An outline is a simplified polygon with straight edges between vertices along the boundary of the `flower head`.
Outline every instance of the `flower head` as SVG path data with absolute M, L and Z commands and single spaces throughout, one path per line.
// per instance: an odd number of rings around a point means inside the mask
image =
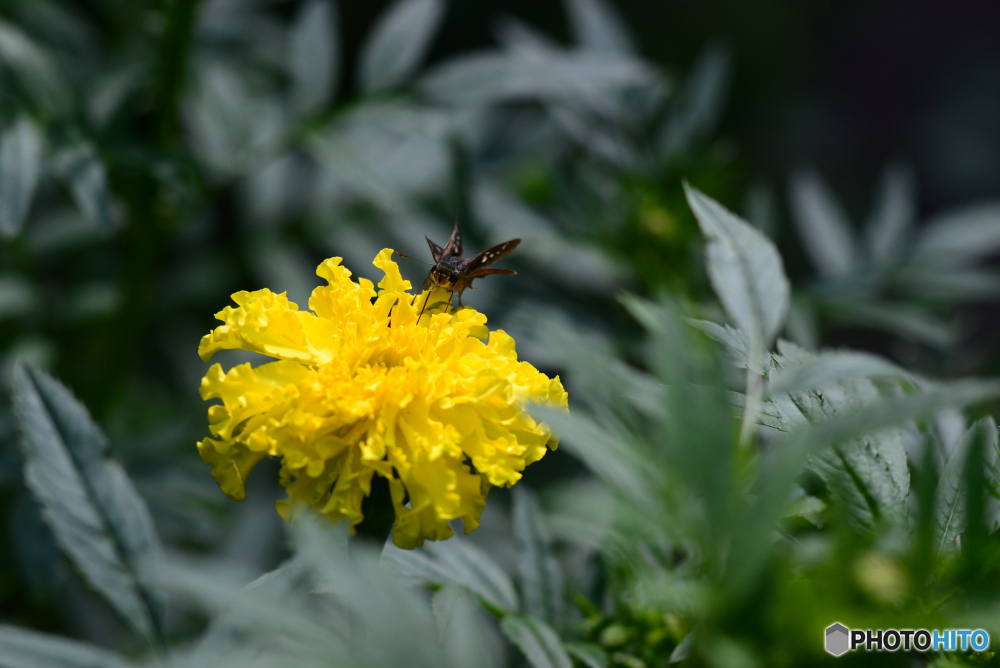
M 277 358 L 256 368 L 244 363 L 224 373 L 219 363 L 211 366 L 201 384 L 202 398 L 222 400 L 208 410 L 210 436 L 198 443 L 199 452 L 223 491 L 233 499 L 245 499 L 245 480 L 250 470 L 266 456 L 281 458 L 280 481 L 290 497 L 278 503 L 278 511 L 288 520 L 297 505 L 309 505 L 333 520 L 347 520 L 352 528 L 363 519 L 361 507 L 376 474 L 387 478 L 395 511 L 393 534 L 396 545 L 409 548 L 453 535 L 448 522 L 461 517 L 467 534 L 477 527 L 490 485 L 509 486 L 518 481 L 525 466 L 539 460 L 554 443 L 548 426 L 533 419 L 523 408 L 529 401 L 565 407 L 568 399 L 558 377 L 551 379 L 517 357 L 513 339 L 501 330 L 489 332 L 484 315 L 470 308 L 454 311 L 429 308 L 421 315 L 426 299 L 433 305 L 444 294 L 411 295 L 388 249 L 382 250 L 373 263 L 386 274 L 375 292 L 369 280 L 352 281 L 340 258 L 327 259 L 316 272 L 329 283 L 312 291 L 307 312 L 267 289 L 233 294 L 237 307 L 227 307 L 215 316 L 224 323 L 202 339 L 198 352 L 205 361 L 222 349 L 243 349 Z

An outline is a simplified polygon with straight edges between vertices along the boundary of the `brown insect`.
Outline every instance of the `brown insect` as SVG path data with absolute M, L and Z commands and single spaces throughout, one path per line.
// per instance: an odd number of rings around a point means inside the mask
M 488 266 L 513 251 L 520 243 L 521 239 L 515 239 L 496 245 L 481 252 L 471 259 L 462 258 L 462 242 L 457 220 L 454 229 L 448 242 L 443 248 L 426 237 L 434 260 L 433 266 L 421 287 L 423 290 L 429 283 L 447 290 L 453 295 L 458 294 L 459 307 L 462 308 L 462 292 L 467 288 L 472 289 L 472 280 L 491 274 L 503 274 L 512 275 L 517 272 L 508 269 L 492 268 Z M 428 305 L 425 299 L 424 309 Z M 413 258 L 397 253 L 403 257 Z

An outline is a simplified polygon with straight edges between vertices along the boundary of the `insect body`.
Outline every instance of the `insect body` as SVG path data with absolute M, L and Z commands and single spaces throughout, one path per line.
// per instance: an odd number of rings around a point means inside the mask
M 453 232 L 447 244 L 442 248 L 427 237 L 427 241 L 435 262 L 423 285 L 430 283 L 448 290 L 452 295 L 458 294 L 459 307 L 462 307 L 462 292 L 467 288 L 471 288 L 472 281 L 476 278 L 492 274 L 516 274 L 513 270 L 488 267 L 489 265 L 513 251 L 520 243 L 521 239 L 514 239 L 497 245 L 483 251 L 471 259 L 462 258 L 462 241 L 456 220 Z

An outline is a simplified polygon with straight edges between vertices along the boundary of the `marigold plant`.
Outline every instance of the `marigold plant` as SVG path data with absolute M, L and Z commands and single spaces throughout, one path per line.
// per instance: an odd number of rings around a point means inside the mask
M 514 340 L 502 330 L 488 331 L 486 316 L 473 309 L 430 308 L 420 315 L 426 300 L 434 304 L 444 292 L 414 295 L 391 258 L 393 249 L 383 249 L 373 263 L 386 274 L 376 290 L 366 278 L 354 282 L 339 257 L 324 261 L 316 272 L 329 283 L 312 291 L 308 312 L 268 289 L 233 294 L 237 307 L 227 307 L 215 316 L 224 323 L 202 339 L 198 352 L 206 362 L 220 349 L 238 349 L 261 353 L 278 359 L 254 368 L 244 363 L 226 372 L 215 363 L 201 382 L 202 398 L 222 400 L 208 410 L 211 436 L 198 443 L 199 452 L 223 491 L 236 501 L 245 498 L 245 479 L 252 468 L 266 456 L 281 458 L 280 481 L 290 497 L 278 503 L 278 511 L 288 520 L 297 506 L 310 505 L 329 518 L 348 521 L 352 529 L 363 520 L 362 505 L 376 474 L 388 479 L 395 515 L 393 534 L 396 545 L 409 548 L 453 535 L 449 522 L 460 517 L 467 533 L 477 528 L 489 486 L 510 486 L 520 479 L 522 470 L 555 446 L 550 429 L 523 410 L 531 402 L 567 407 L 567 395 L 558 377 L 550 378 L 516 356 Z

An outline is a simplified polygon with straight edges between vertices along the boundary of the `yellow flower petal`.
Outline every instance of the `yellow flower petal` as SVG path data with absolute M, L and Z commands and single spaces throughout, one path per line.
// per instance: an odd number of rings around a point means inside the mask
M 386 248 L 373 261 L 385 274 L 377 290 L 365 278 L 355 282 L 338 257 L 323 262 L 316 273 L 328 283 L 312 291 L 309 313 L 268 290 L 233 294 L 237 307 L 228 307 L 216 316 L 224 323 L 203 339 L 198 351 L 206 361 L 219 349 L 239 349 L 262 353 L 278 360 L 253 368 L 248 363 L 226 371 L 214 364 L 201 382 L 202 398 L 219 402 L 209 408 L 209 437 L 198 443 L 199 452 L 223 491 L 235 499 L 243 499 L 248 472 L 266 455 L 281 458 L 280 482 L 290 497 L 277 505 L 280 514 L 291 521 L 300 508 L 311 506 L 332 520 L 347 521 L 352 528 L 363 520 L 362 505 L 376 474 L 388 480 L 396 515 L 392 534 L 397 545 L 408 548 L 453 535 L 449 522 L 461 518 L 468 533 L 477 527 L 489 486 L 517 483 L 525 466 L 541 458 L 554 443 L 548 427 L 535 421 L 523 408 L 532 401 L 565 408 L 568 398 L 558 378 L 549 378 L 529 364 L 518 360 L 513 339 L 501 331 L 488 332 L 485 316 L 471 308 L 450 311 L 450 293 L 440 288 L 414 296 Z

